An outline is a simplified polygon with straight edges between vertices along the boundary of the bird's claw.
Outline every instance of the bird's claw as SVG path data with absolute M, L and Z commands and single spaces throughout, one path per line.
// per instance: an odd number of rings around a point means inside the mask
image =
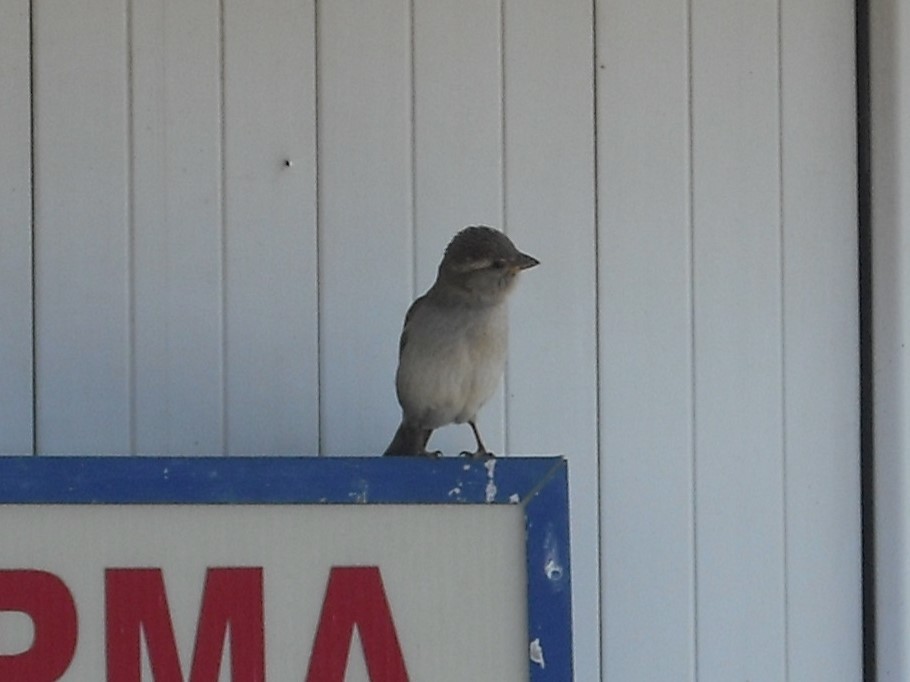
M 466 457 L 474 459 L 482 459 L 495 458 L 495 454 L 485 449 L 479 450 L 473 452 L 467 451 L 461 451 L 460 456 Z

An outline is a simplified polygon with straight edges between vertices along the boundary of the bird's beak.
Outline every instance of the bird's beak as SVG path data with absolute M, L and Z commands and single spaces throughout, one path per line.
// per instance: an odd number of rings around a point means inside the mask
M 523 270 L 531 268 L 537 265 L 539 265 L 540 261 L 533 257 L 524 253 L 520 253 L 516 259 L 515 266 L 518 270 Z

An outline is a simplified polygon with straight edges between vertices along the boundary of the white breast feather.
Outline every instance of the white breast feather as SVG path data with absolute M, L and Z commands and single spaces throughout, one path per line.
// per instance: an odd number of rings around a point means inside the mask
M 504 368 L 507 343 L 507 313 L 505 305 L 491 307 L 484 315 L 463 316 L 451 310 L 443 312 L 433 306 L 424 306 L 415 312 L 407 328 L 407 342 L 402 350 L 396 382 L 397 389 L 406 419 L 427 428 L 436 428 L 452 422 L 461 423 L 472 419 L 496 389 Z

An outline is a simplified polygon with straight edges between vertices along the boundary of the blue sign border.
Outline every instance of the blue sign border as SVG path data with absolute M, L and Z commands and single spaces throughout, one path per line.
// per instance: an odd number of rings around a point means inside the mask
M 26 457 L 0 457 L 0 504 L 480 504 L 518 504 L 525 513 L 530 682 L 568 682 L 572 678 L 571 586 L 567 463 L 562 457 L 528 458 L 513 457 L 482 460 L 450 458 L 307 457 L 111 457 L 30 456 Z

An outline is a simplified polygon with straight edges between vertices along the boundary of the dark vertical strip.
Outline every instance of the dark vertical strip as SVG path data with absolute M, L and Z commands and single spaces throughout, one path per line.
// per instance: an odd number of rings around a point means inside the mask
M 874 399 L 873 347 L 872 209 L 871 198 L 871 106 L 869 13 L 868 0 L 856 0 L 855 9 L 857 142 L 858 274 L 860 401 L 860 452 L 862 551 L 863 665 L 865 682 L 874 682 L 877 678 L 876 646 L 875 523 L 874 490 Z

